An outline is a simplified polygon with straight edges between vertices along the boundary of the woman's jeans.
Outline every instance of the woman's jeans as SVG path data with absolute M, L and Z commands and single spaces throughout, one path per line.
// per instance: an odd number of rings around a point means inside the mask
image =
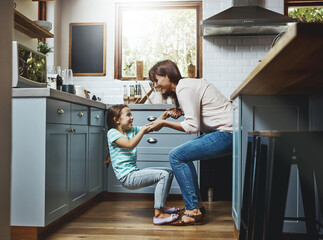
M 232 133 L 226 132 L 215 131 L 215 132 L 204 134 L 177 147 L 170 152 L 169 156 L 169 160 L 177 181 L 181 189 L 184 202 L 185 202 L 185 208 L 189 210 L 198 208 L 198 201 L 201 200 L 201 197 L 198 184 L 198 180 L 195 167 L 192 161 L 196 160 L 200 160 L 211 159 L 223 156 L 232 153 Z
M 159 209 L 164 208 L 166 199 L 169 193 L 173 178 L 173 171 L 169 168 L 164 168 L 153 167 L 135 171 L 130 173 L 120 179 L 119 180 L 124 187 L 131 190 L 134 190 L 149 186 L 157 183 L 154 196 L 155 201 L 154 208 Z

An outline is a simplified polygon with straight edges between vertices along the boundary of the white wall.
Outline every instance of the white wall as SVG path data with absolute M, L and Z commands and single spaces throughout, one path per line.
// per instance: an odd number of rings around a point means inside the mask
M 1 155 L 0 162 L 0 194 L 1 192 L 0 201 L 0 240 L 10 240 L 10 197 L 11 175 L 11 83 L 12 65 L 11 67 L 12 59 L 12 48 L 11 44 L 12 38 L 13 14 L 12 8 L 13 4 L 12 0 L 7 1 L 0 1 L 0 48 L 1 52 L 0 65 L 1 78 L 0 83 L 0 107 L 1 111 L 0 116 L 0 151 Z
M 122 103 L 123 85 L 132 83 L 116 80 L 114 78 L 114 46 L 115 24 L 115 2 L 120 2 L 120 0 L 93 0 L 89 1 L 85 0 L 75 0 L 61 1 L 61 16 L 62 20 L 61 33 L 61 62 L 62 68 L 68 68 L 68 62 L 69 24 L 73 22 L 107 22 L 107 74 L 103 77 L 75 77 L 75 84 L 81 85 L 98 96 L 102 97 L 104 103 Z M 203 39 L 203 77 L 212 83 L 229 98 L 232 93 L 236 88 L 249 74 L 266 54 L 270 48 L 273 37 L 215 37 L 213 38 Z M 203 0 L 203 20 L 232 6 L 232 1 L 224 0 Z M 260 0 L 259 5 L 283 14 L 283 0 Z
M 226 97 L 230 98 L 230 96 L 234 91 L 260 62 L 270 49 L 271 44 L 274 38 L 270 36 L 263 37 L 257 36 L 246 36 L 242 37 L 236 36 L 230 37 L 214 37 L 203 39 L 203 77 L 214 84 Z M 232 6 L 232 2 L 225 0 L 203 0 L 203 19 L 209 18 L 213 15 L 222 11 Z M 283 0 L 268 0 L 265 2 L 261 0 L 258 5 L 277 12 L 282 13 L 284 9 Z

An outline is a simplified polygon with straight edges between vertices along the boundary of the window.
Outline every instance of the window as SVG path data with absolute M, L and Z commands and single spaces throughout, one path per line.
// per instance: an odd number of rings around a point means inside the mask
M 323 21 L 323 0 L 285 0 L 285 15 L 298 19 L 299 22 L 318 22 L 322 23 Z
M 116 8 L 116 41 L 115 64 L 115 78 L 125 80 L 136 79 L 136 61 L 143 61 L 143 73 L 144 79 L 148 79 L 148 71 L 154 64 L 161 60 L 170 59 L 177 63 L 183 77 L 187 77 L 188 69 L 188 65 L 193 64 L 196 68 L 196 76 L 201 77 L 201 71 L 202 65 L 201 52 L 202 40 L 199 29 L 199 23 L 202 17 L 201 12 L 202 7 L 201 2 L 156 2 L 152 3 L 117 3 Z

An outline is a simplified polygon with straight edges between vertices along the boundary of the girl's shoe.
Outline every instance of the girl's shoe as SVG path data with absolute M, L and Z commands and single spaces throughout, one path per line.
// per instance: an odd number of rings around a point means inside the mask
M 171 223 L 178 219 L 179 215 L 177 214 L 172 214 L 167 218 L 160 218 L 154 217 L 153 219 L 153 223 L 156 225 L 161 225 Z
M 171 208 L 165 209 L 164 207 L 163 212 L 165 213 L 169 213 L 167 214 L 176 213 L 180 211 L 180 209 L 178 208 L 173 207 Z

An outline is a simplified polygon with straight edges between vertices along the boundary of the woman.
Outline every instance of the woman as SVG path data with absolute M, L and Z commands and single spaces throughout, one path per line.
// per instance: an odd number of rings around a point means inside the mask
M 171 96 L 175 101 L 177 107 L 180 107 L 184 115 L 184 121 L 178 122 L 160 119 L 148 124 L 149 128 L 148 131 L 157 131 L 163 127 L 167 127 L 191 134 L 202 133 L 200 136 L 181 145 L 172 150 L 169 155 L 170 164 L 181 189 L 186 208 L 178 221 L 172 223 L 176 225 L 188 225 L 200 223 L 204 220 L 201 211 L 201 199 L 195 167 L 191 161 L 209 159 L 229 154 L 232 152 L 232 133 L 233 111 L 232 105 L 214 86 L 203 79 L 183 79 L 179 70 L 175 63 L 170 60 L 165 60 L 158 63 L 151 68 L 149 72 L 150 79 L 155 82 L 156 87 L 160 88 L 164 98 Z M 174 111 L 173 117 L 177 118 L 179 116 L 178 111 Z

